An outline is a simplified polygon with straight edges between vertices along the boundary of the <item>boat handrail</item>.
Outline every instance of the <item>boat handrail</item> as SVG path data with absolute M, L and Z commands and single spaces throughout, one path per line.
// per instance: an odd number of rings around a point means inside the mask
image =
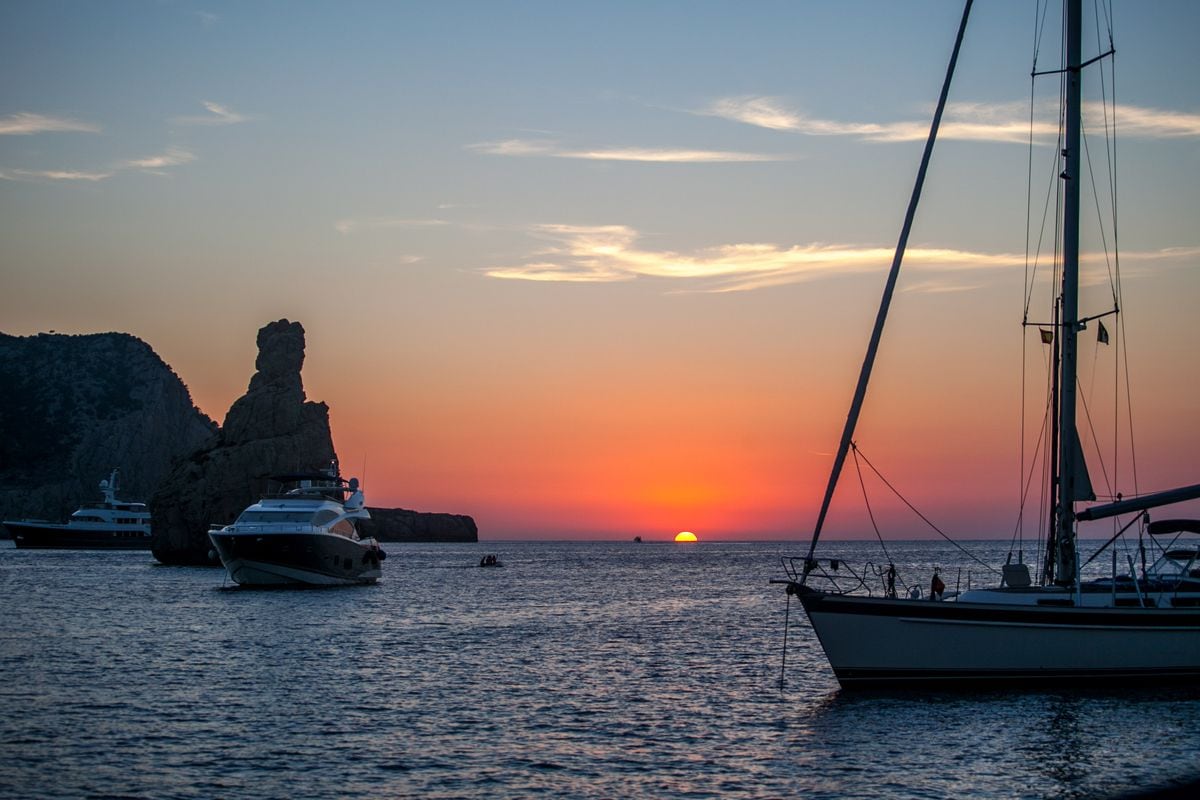
M 343 502 L 341 495 L 345 494 L 345 488 L 330 486 L 328 487 L 307 487 L 303 489 L 296 489 L 280 492 L 268 492 L 261 495 L 261 500 L 276 500 L 321 499 L 339 503 Z
M 861 572 L 855 570 L 844 558 L 810 558 L 802 556 L 782 556 L 782 560 L 784 569 L 791 583 L 803 585 L 810 579 L 822 581 L 833 587 L 833 593 L 848 594 L 863 590 L 869 595 L 874 594 L 867 582 L 867 576 L 872 573 L 882 576 L 886 571 L 875 570 L 872 562 L 867 562 Z

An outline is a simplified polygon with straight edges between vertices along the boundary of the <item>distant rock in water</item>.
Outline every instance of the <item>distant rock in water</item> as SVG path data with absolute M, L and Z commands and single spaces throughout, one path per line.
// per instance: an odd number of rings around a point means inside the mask
M 301 378 L 305 344 L 303 325 L 284 319 L 270 323 L 258 331 L 256 369 L 246 393 L 232 404 L 214 441 L 177 464 L 150 499 L 154 558 L 169 564 L 215 564 L 208 554 L 212 546 L 206 534 L 211 524 L 229 524 L 265 491 L 268 476 L 327 468 L 335 456 L 326 404 L 306 401 Z
M 187 387 L 147 343 L 125 332 L 79 335 L 44 334 L 22 337 L 0 334 L 0 517 L 64 520 L 84 502 L 100 500 L 98 485 L 115 467 L 120 470 L 120 499 L 144 501 L 168 472 L 172 463 L 215 436 L 216 424 L 194 406 Z
M 403 509 L 391 509 L 368 507 L 372 519 L 358 522 L 358 529 L 363 536 L 373 536 L 381 541 L 408 542 L 478 542 L 477 525 L 471 516 L 457 514 L 420 512 Z

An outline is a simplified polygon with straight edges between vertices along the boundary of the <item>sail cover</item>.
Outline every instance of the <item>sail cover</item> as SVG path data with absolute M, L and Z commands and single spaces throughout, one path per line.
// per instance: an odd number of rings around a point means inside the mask
M 1195 533 L 1200 534 L 1200 520 L 1188 519 L 1173 519 L 1169 520 L 1158 520 L 1150 523 L 1148 527 L 1148 532 L 1152 535 L 1168 535 L 1178 533 Z

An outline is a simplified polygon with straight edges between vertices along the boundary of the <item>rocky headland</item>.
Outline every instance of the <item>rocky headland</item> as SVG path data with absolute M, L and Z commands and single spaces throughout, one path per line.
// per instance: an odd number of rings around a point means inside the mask
M 372 519 L 359 521 L 358 529 L 363 536 L 373 536 L 381 541 L 408 542 L 474 542 L 478 540 L 477 525 L 472 517 L 458 514 L 421 512 L 404 509 L 368 507 Z
M 98 485 L 115 468 L 120 469 L 120 499 L 144 501 L 166 476 L 173 462 L 195 450 L 215 435 L 217 425 L 195 406 L 184 383 L 147 343 L 126 333 L 71 335 L 45 333 L 22 337 L 0 334 L 0 519 L 32 518 L 62 521 L 84 502 L 100 500 Z
M 326 469 L 336 459 L 326 404 L 306 400 L 301 377 L 306 342 L 302 324 L 284 319 L 268 324 L 258 331 L 256 370 L 245 394 L 232 404 L 219 430 L 206 445 L 178 462 L 150 498 L 154 557 L 165 564 L 213 564 L 207 532 L 211 524 L 228 524 L 264 493 L 271 475 Z M 373 521 L 364 527 L 365 534 L 392 541 L 477 541 L 475 522 L 469 517 L 372 508 Z

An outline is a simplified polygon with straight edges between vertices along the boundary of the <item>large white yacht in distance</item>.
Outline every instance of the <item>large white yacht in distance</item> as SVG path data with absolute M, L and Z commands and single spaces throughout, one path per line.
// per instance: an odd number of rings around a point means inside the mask
M 370 519 L 357 478 L 345 480 L 338 476 L 336 462 L 328 471 L 274 476 L 270 480 L 281 488 L 245 509 L 232 525 L 210 529 L 209 535 L 218 556 L 234 581 L 241 585 L 258 586 L 312 585 L 324 586 L 374 583 L 381 575 L 381 561 L 387 556 L 374 538 L 360 538 L 354 520 Z
M 65 524 L 39 520 L 4 521 L 3 525 L 9 532 L 18 548 L 41 549 L 110 549 L 149 550 L 151 546 L 150 513 L 145 503 L 120 501 L 116 496 L 119 486 L 119 471 L 114 469 L 107 480 L 102 480 L 99 485 L 104 500 L 84 504 L 74 512 Z

